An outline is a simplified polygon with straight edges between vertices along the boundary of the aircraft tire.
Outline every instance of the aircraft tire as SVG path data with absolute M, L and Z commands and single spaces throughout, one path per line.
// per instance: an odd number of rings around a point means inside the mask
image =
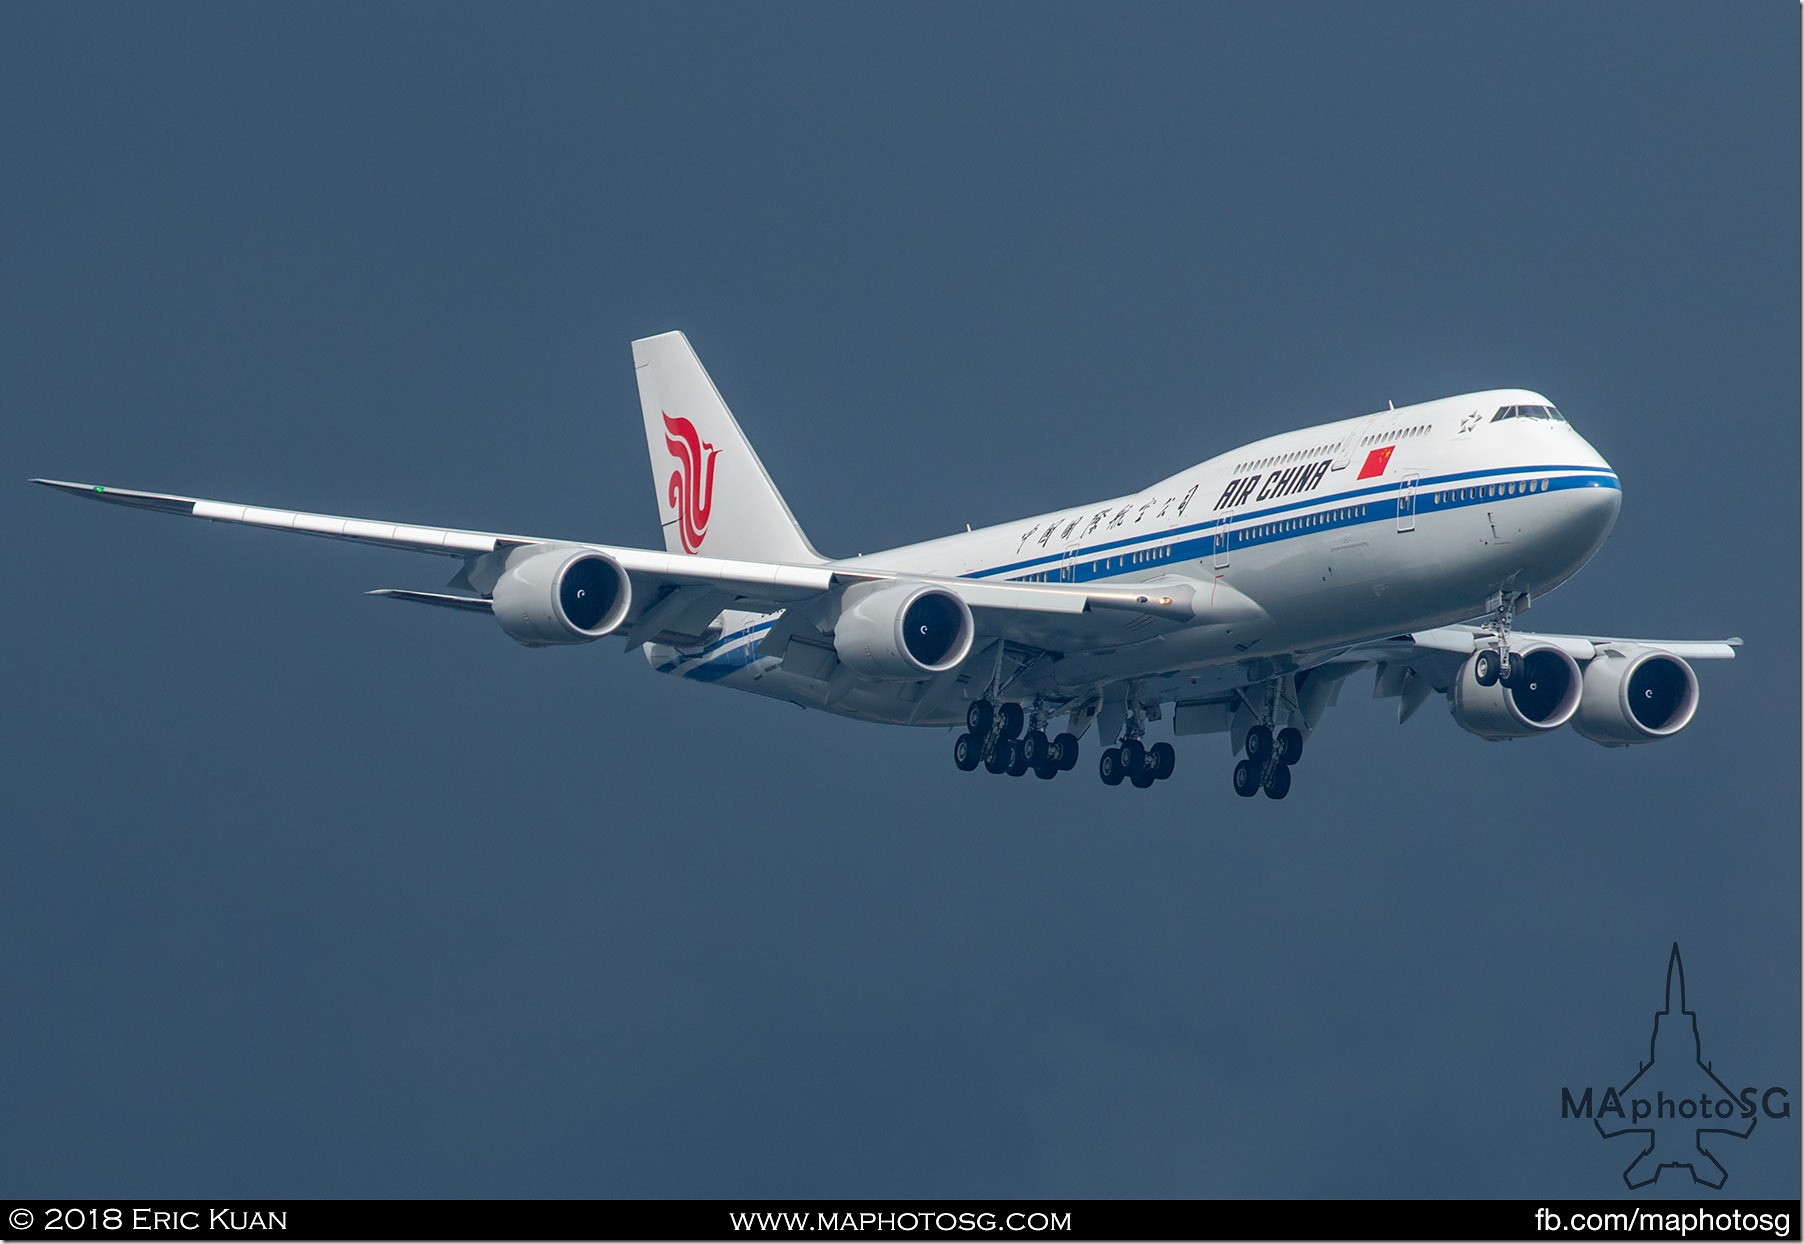
M 1273 747 L 1273 734 L 1269 727 L 1262 723 L 1252 727 L 1248 732 L 1245 743 L 1246 757 L 1257 765 L 1262 763 Z
M 1121 783 L 1125 775 L 1119 750 L 1115 748 L 1108 748 L 1103 752 L 1099 764 L 1099 774 L 1106 785 L 1115 786 Z
M 1498 680 L 1504 686 L 1513 686 L 1527 677 L 1525 659 L 1519 653 L 1510 653 L 1500 662 Z
M 1007 771 L 1011 751 L 1008 740 L 997 740 L 993 745 L 984 759 L 984 766 L 989 773 L 999 775 Z
M 1148 768 L 1143 766 L 1140 770 L 1134 773 L 1131 778 L 1132 784 L 1137 788 L 1143 789 L 1151 787 L 1157 779 L 1156 775 Z
M 988 735 L 993 721 L 993 705 L 987 700 L 971 701 L 967 709 L 966 722 L 969 732 L 981 739 Z
M 1235 767 L 1233 778 L 1233 784 L 1236 794 L 1242 797 L 1251 797 L 1258 793 L 1261 785 L 1258 768 L 1251 761 L 1242 759 Z
M 968 732 L 959 736 L 955 743 L 954 756 L 956 766 L 959 770 L 968 772 L 974 770 L 981 761 L 981 740 Z
M 1079 741 L 1075 735 L 1066 732 L 1059 734 L 1054 742 L 1058 759 L 1058 766 L 1063 771 L 1068 771 L 1075 767 L 1079 756 Z
M 1046 760 L 1033 768 L 1034 775 L 1043 780 L 1049 780 L 1055 778 L 1061 771 L 1059 764 L 1049 756 Z
M 1145 747 L 1136 739 L 1130 739 L 1121 745 L 1119 749 L 1121 767 L 1128 777 L 1139 775 L 1147 756 Z
M 1304 738 L 1301 732 L 1293 727 L 1286 727 L 1278 733 L 1276 741 L 1279 759 L 1284 766 L 1294 765 L 1300 761 L 1304 748 Z
M 1282 764 L 1273 766 L 1271 773 L 1266 776 L 1263 786 L 1266 795 L 1273 800 L 1282 800 L 1288 795 L 1291 785 L 1291 776 L 1289 767 Z
M 1025 723 L 1025 712 L 1018 703 L 1006 702 L 999 707 L 998 714 L 1001 724 L 1001 733 L 1004 738 L 1013 739 L 1020 734 Z
M 1009 758 L 1006 770 L 1007 774 L 1012 777 L 1021 777 L 1028 771 L 1029 766 L 1025 753 L 1025 749 L 1020 739 L 1006 741 Z
M 1175 750 L 1169 742 L 1158 742 L 1148 752 L 1148 760 L 1155 780 L 1163 780 L 1171 777 L 1175 769 Z
M 1498 656 L 1493 650 L 1480 650 L 1474 658 L 1473 669 L 1474 677 L 1480 686 L 1489 687 L 1497 684 L 1500 676 L 1500 664 Z
M 1036 730 L 1027 733 L 1022 740 L 1029 767 L 1038 767 L 1050 754 L 1051 745 L 1044 731 Z

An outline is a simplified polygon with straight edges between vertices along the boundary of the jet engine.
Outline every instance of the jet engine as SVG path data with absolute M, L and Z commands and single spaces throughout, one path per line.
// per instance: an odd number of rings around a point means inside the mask
M 1581 676 L 1577 664 L 1564 650 L 1549 645 L 1512 650 L 1512 658 L 1520 663 L 1522 672 L 1507 685 L 1500 682 L 1488 687 L 1478 683 L 1475 669 L 1476 655 L 1465 663 L 1453 685 L 1451 709 L 1456 723 L 1470 732 L 1491 740 L 1532 736 L 1557 728 L 1570 720 L 1581 705 Z
M 915 680 L 956 667 L 968 655 L 974 639 L 974 622 L 969 608 L 958 595 L 941 588 L 906 582 L 860 584 L 845 591 L 834 634 L 834 646 L 841 662 L 863 676 L 877 679 Z
M 1684 659 L 1655 649 L 1633 647 L 1600 651 L 1584 670 L 1582 699 L 1574 723 L 1574 730 L 1584 737 L 1610 747 L 1650 742 L 1675 734 L 1689 723 L 1697 706 L 1698 688 L 1694 672 Z
M 590 642 L 611 633 L 623 622 L 631 604 L 631 580 L 616 559 L 598 551 L 570 546 L 527 546 L 513 551 L 492 591 L 493 613 L 503 630 L 520 644 L 532 647 Z

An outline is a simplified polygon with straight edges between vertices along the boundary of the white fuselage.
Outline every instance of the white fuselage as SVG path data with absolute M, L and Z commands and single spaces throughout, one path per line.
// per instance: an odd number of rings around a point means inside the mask
M 1196 584 L 1201 597 L 1235 601 L 1231 621 L 1165 629 L 1098 648 L 1068 651 L 1025 672 L 1026 687 L 1056 702 L 1121 680 L 1140 680 L 1151 698 L 1173 698 L 1181 689 L 1244 683 L 1244 664 L 1270 656 L 1276 670 L 1299 667 L 1298 655 L 1480 616 L 1498 592 L 1541 594 L 1568 579 L 1593 555 L 1610 530 L 1621 503 L 1618 480 L 1606 461 L 1569 425 L 1558 419 L 1492 417 L 1501 408 L 1548 403 L 1526 390 L 1498 390 L 1450 398 L 1273 436 L 1206 461 L 1133 494 L 832 564 L 910 574 L 1071 583 L 1170 580 Z M 758 648 L 776 615 L 727 613 L 718 635 L 696 649 L 645 646 L 654 668 L 868 720 L 945 726 L 962 719 L 962 703 L 923 715 L 908 685 L 863 685 L 830 696 L 826 682 L 791 671 Z

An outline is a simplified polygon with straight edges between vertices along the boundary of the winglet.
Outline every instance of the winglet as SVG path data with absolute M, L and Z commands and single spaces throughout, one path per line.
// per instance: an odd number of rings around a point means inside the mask
M 86 499 L 191 516 L 197 499 L 173 495 L 112 488 L 101 485 L 34 478 L 30 482 Z

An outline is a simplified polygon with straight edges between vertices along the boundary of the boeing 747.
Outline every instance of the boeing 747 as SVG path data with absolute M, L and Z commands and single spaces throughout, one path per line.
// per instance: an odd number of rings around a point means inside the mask
M 1134 493 L 855 558 L 826 558 L 808 540 L 684 336 L 674 331 L 634 342 L 633 352 L 665 550 L 305 513 L 84 483 L 33 481 L 89 500 L 436 555 L 459 563 L 445 590 L 377 589 L 390 599 L 491 615 L 509 637 L 530 647 L 622 639 L 660 671 L 874 722 L 962 729 L 952 750 L 959 769 L 1050 779 L 1076 765 L 1084 737 L 1096 731 L 1102 781 L 1146 787 L 1174 773 L 1173 744 L 1146 741 L 1149 723 L 1169 716 L 1173 735 L 1227 735 L 1236 794 L 1284 799 L 1308 739 L 1350 675 L 1372 669 L 1377 696 L 1397 698 L 1400 722 L 1438 694 L 1459 726 L 1490 741 L 1541 735 L 1566 726 L 1608 747 L 1673 737 L 1692 720 L 1699 696 L 1691 660 L 1733 657 L 1739 639 L 1670 641 L 1518 631 L 1516 616 L 1582 568 L 1606 539 L 1621 506 L 1618 476 L 1545 396 L 1516 388 L 1466 394 L 1267 437 L 1190 467 Z

